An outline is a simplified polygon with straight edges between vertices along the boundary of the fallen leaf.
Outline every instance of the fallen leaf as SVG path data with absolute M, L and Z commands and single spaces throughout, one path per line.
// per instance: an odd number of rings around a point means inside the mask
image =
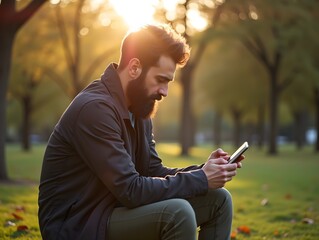
M 15 226 L 17 225 L 13 222 L 11 221 L 6 221 L 4 225 L 4 227 L 8 227 Z
M 15 213 L 12 213 L 13 217 L 17 220 L 23 220 L 23 217 Z
M 285 195 L 285 199 L 289 200 L 292 199 L 292 195 L 288 193 Z
M 280 234 L 281 233 L 277 230 L 275 230 L 273 234 L 274 234 L 274 236 L 278 237 Z
M 269 202 L 267 198 L 266 198 L 262 200 L 261 203 L 262 206 L 265 206 L 269 204 Z
M 25 207 L 23 206 L 16 206 L 15 209 L 16 212 L 25 212 Z
M 29 228 L 25 225 L 20 225 L 17 227 L 17 231 L 27 231 L 28 229 Z
M 302 221 L 303 223 L 308 224 L 314 224 L 314 220 L 310 218 L 303 218 Z
M 231 239 L 236 239 L 237 233 L 237 231 L 232 231 L 231 235 Z
M 248 226 L 242 225 L 244 226 L 241 226 L 237 228 L 238 232 L 246 234 L 250 234 L 250 228 Z

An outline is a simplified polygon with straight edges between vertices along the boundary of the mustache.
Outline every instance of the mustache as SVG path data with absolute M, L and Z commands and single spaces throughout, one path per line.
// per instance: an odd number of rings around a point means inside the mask
M 162 95 L 158 94 L 154 94 L 151 98 L 152 99 L 155 101 L 156 100 L 157 101 L 161 101 L 162 99 Z

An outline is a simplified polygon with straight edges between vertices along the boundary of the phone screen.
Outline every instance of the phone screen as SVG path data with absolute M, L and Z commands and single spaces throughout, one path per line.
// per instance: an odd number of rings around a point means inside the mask
M 238 162 L 238 159 L 248 148 L 249 147 L 248 142 L 244 142 L 230 157 L 228 161 L 229 165 L 231 163 Z

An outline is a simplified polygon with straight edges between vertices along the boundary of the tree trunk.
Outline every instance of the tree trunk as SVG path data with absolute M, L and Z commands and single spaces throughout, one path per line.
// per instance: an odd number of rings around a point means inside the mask
M 11 63 L 12 45 L 13 47 L 14 35 L 15 35 L 13 31 L 11 32 L 4 28 L 0 28 L 0 63 L 1 61 L 0 68 L 0 134 L 0 180 L 8 180 L 7 167 L 6 168 L 5 154 L 6 130 L 6 96 L 9 79 L 9 75 Z
M 234 109 L 232 111 L 233 120 L 234 124 L 233 135 L 233 142 L 235 147 L 241 146 L 240 145 L 241 139 L 241 111 Z
M 193 116 L 191 104 L 191 91 L 192 75 L 193 69 L 190 65 L 186 65 L 182 70 L 181 68 L 181 79 L 183 92 L 182 100 L 181 127 L 180 131 L 181 143 L 181 155 L 186 156 L 190 155 L 189 154 L 189 150 L 192 145 L 193 141 L 193 131 L 194 127 L 193 125 L 194 121 L 193 120 Z
M 30 124 L 31 110 L 31 96 L 25 96 L 22 101 L 23 109 L 23 113 L 22 132 L 22 149 L 25 151 L 29 151 L 31 147 L 30 142 L 29 136 L 30 134 Z
M 220 113 L 218 112 L 216 112 L 214 117 L 213 128 L 213 138 L 214 144 L 217 148 L 220 147 L 221 147 L 221 137 L 222 121 L 222 117 Z
M 269 148 L 268 153 L 271 155 L 276 155 L 277 153 L 277 142 L 278 122 L 278 92 L 277 79 L 277 75 L 276 70 L 272 69 L 270 69 L 270 98 L 269 102 L 270 112 L 269 118 L 270 116 L 269 122 L 270 120 L 270 127 L 269 144 Z
M 319 152 L 319 89 L 318 87 L 314 89 L 315 93 L 315 101 L 316 117 L 315 122 L 316 126 L 314 127 L 316 127 L 317 137 L 315 144 L 315 152 Z
M 257 117 L 258 121 L 257 126 L 257 146 L 261 149 L 263 147 L 265 136 L 265 130 L 264 132 L 265 124 L 265 108 L 264 104 L 260 104 L 260 106 L 258 108 Z
M 247 141 L 249 143 L 253 143 L 254 139 L 254 137 L 256 130 L 256 124 L 252 123 L 254 122 L 250 122 L 246 124 L 245 129 L 245 141 Z M 243 140 L 242 138 L 241 140 Z
M 294 137 L 297 149 L 299 150 L 302 149 L 305 143 L 306 121 L 306 112 L 301 110 L 302 111 L 297 111 L 293 114 L 295 123 L 294 132 Z

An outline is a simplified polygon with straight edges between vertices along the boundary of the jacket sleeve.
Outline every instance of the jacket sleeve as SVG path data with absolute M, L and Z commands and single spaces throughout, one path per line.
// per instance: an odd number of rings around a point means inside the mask
M 126 207 L 135 207 L 171 198 L 186 198 L 207 192 L 208 186 L 205 174 L 201 169 L 164 177 L 148 177 L 142 176 L 137 172 L 129 154 L 126 149 L 122 136 L 125 126 L 122 119 L 113 106 L 104 101 L 96 100 L 88 103 L 83 107 L 79 113 L 76 121 L 74 124 L 74 146 L 82 159 L 92 171 L 93 177 L 97 176 L 109 191 Z

